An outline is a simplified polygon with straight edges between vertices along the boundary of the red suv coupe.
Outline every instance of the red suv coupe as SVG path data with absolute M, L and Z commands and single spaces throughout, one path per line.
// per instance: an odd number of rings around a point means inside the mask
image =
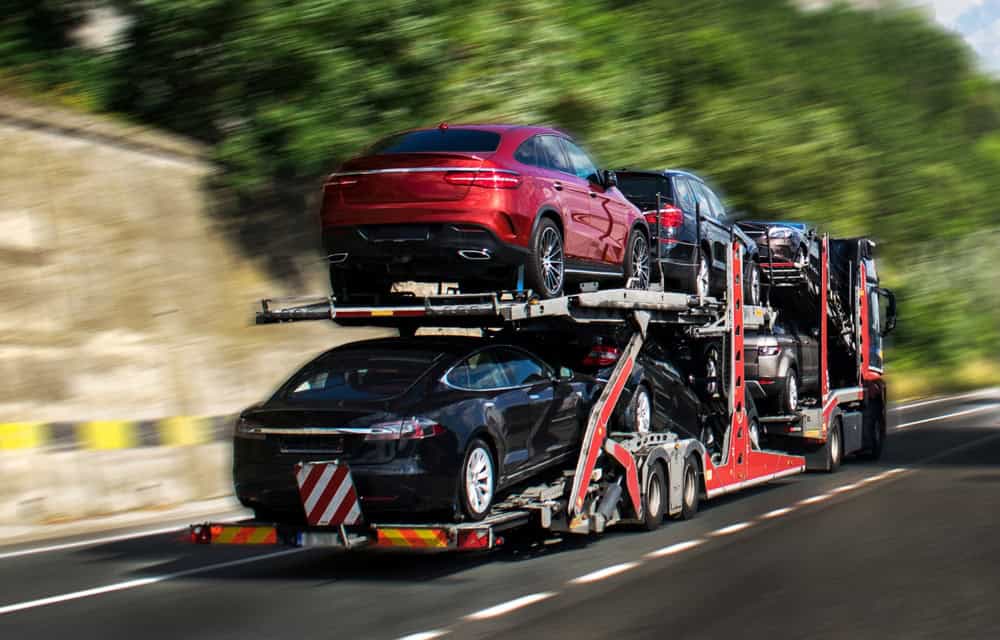
M 550 128 L 495 125 L 441 127 L 399 133 L 377 143 L 363 156 L 345 162 L 325 183 L 322 212 L 323 242 L 328 255 L 333 293 L 339 302 L 380 301 L 397 281 L 458 282 L 463 292 L 480 292 L 502 288 L 527 287 L 543 298 L 561 296 L 566 283 L 610 280 L 642 289 L 649 285 L 649 227 L 638 209 L 619 192 L 614 172 L 602 171 L 568 135 Z

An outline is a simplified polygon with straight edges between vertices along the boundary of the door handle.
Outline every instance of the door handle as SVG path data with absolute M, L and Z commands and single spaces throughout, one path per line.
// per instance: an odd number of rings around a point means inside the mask
M 563 187 L 562 183 L 558 181 L 555 181 L 551 184 L 553 184 L 553 188 L 558 191 L 562 191 Z
M 589 195 L 592 198 L 596 198 L 598 193 L 591 191 L 590 190 Z
M 529 394 L 529 399 L 534 400 L 538 400 L 541 396 L 538 394 Z

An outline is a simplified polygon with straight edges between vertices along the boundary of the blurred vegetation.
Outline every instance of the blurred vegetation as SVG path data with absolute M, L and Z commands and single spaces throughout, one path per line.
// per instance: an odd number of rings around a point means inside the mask
M 607 166 L 688 167 L 710 178 L 726 194 L 730 208 L 757 217 L 809 220 L 837 234 L 868 234 L 879 240 L 883 280 L 902 300 L 891 365 L 940 386 L 996 380 L 1000 339 L 1000 288 L 995 285 L 1000 246 L 996 205 L 1000 198 L 1000 92 L 997 81 L 978 71 L 970 49 L 918 12 L 893 9 L 861 10 L 843 4 L 807 12 L 780 0 L 682 2 L 524 1 L 516 4 L 477 0 L 116 0 L 110 3 L 128 21 L 118 44 L 83 52 L 70 37 L 95 0 L 6 0 L 0 30 L 0 86 L 15 83 L 91 109 L 112 112 L 203 140 L 213 146 L 232 222 L 274 236 L 274 220 L 286 220 L 282 230 L 315 233 L 310 197 L 322 175 L 378 137 L 393 131 L 439 122 L 498 121 L 553 124 L 578 135 Z

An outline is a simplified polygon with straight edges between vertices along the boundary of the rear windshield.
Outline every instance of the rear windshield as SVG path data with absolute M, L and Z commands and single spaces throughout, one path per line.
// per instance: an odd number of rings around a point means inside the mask
M 661 197 L 661 204 L 673 204 L 673 195 L 668 181 L 662 177 L 657 175 L 621 173 L 617 173 L 619 190 L 634 204 L 642 210 L 651 210 L 657 207 L 657 192 Z
M 434 351 L 387 349 L 334 351 L 309 364 L 291 379 L 279 394 L 287 401 L 306 404 L 345 401 L 375 401 L 394 397 L 406 391 L 428 370 L 440 354 Z
M 370 149 L 369 154 L 380 154 L 422 152 L 494 152 L 500 144 L 501 135 L 490 131 L 467 129 L 432 129 L 403 133 L 388 137 L 377 143 Z

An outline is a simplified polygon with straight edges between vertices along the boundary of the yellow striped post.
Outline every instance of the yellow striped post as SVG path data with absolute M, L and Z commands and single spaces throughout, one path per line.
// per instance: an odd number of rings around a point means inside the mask
M 180 446 L 201 444 L 207 442 L 209 433 L 208 422 L 205 418 L 186 416 L 176 416 L 160 420 L 157 425 L 161 445 L 170 446 Z
M 122 449 L 136 446 L 138 442 L 136 430 L 137 423 L 130 421 L 90 421 L 78 425 L 78 438 L 83 448 L 101 450 Z
M 37 422 L 21 422 L 17 423 L 8 423 L 0 424 L 0 450 L 13 450 L 39 448 L 46 443 L 48 431 L 46 423 Z

